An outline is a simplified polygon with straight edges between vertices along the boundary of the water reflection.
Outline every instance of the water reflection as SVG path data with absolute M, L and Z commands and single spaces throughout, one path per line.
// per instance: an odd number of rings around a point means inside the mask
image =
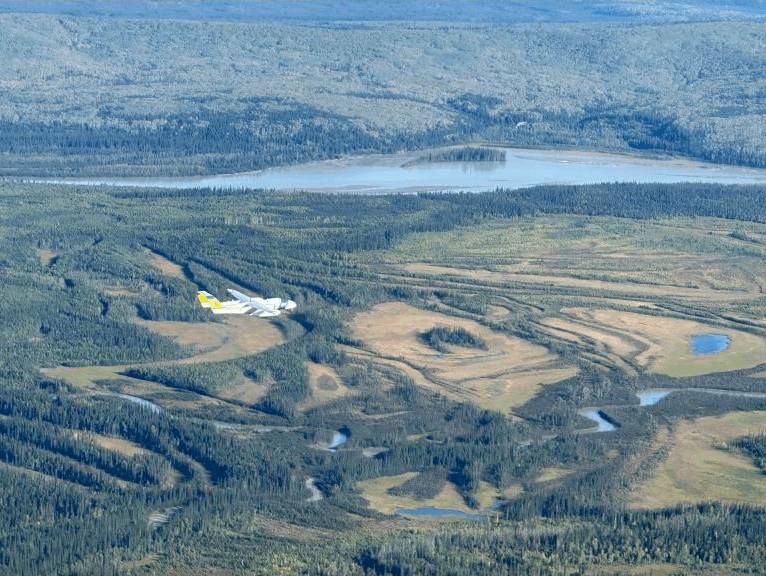
M 690 392 L 724 396 L 739 397 L 759 399 L 766 399 L 766 393 L 762 392 L 751 392 L 706 388 L 681 388 L 679 389 L 657 390 L 644 390 L 637 393 L 640 406 L 650 406 L 656 404 L 672 393 Z
M 595 408 L 590 408 L 579 411 L 579 414 L 587 418 L 596 422 L 598 426 L 592 431 L 600 432 L 617 431 L 617 426 L 603 417 L 603 413 L 601 409 Z
M 156 414 L 162 413 L 163 409 L 156 404 L 143 398 L 126 394 L 119 393 L 117 396 L 123 399 L 140 405 L 150 410 Z
M 332 451 L 336 451 L 341 445 L 345 444 L 348 439 L 348 435 L 343 431 L 336 431 L 331 442 L 325 449 Z
M 444 509 L 432 507 L 421 507 L 416 509 L 397 508 L 397 514 L 415 516 L 437 516 L 441 517 L 446 516 L 457 516 L 473 520 L 484 520 L 488 517 L 486 513 L 470 513 L 458 510 L 450 509 Z
M 639 400 L 639 406 L 650 406 L 656 404 L 670 394 L 674 390 L 644 390 L 637 393 Z
M 766 170 L 711 164 L 687 160 L 648 158 L 636 155 L 554 150 L 505 149 L 505 162 L 447 162 L 417 164 L 417 154 L 377 155 L 353 157 L 246 173 L 187 178 L 98 178 L 54 180 L 60 182 L 174 188 L 200 187 L 246 189 L 276 189 L 364 193 L 413 192 L 430 190 L 461 191 L 478 191 L 493 190 L 498 187 L 515 188 L 545 184 L 581 184 L 607 182 L 715 182 L 729 184 L 749 184 L 766 183 Z

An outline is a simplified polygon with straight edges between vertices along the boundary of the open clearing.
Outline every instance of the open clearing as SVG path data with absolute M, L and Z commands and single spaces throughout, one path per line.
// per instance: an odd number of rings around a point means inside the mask
M 724 445 L 740 436 L 761 431 L 766 427 L 766 412 L 762 411 L 728 413 L 721 417 L 703 417 L 693 421 L 679 421 L 674 432 L 674 445 L 668 457 L 658 468 L 653 477 L 643 483 L 630 495 L 629 506 L 633 508 L 652 508 L 671 507 L 677 504 L 705 501 L 738 502 L 761 506 L 766 499 L 766 476 L 754 465 L 749 457 L 727 450 Z
M 388 493 L 389 489 L 400 486 L 417 475 L 415 471 L 392 476 L 385 476 L 363 481 L 357 483 L 357 487 L 368 502 L 370 507 L 380 512 L 393 515 L 399 508 L 412 509 L 427 507 L 459 511 L 467 513 L 477 513 L 477 510 L 469 508 L 465 503 L 453 484 L 448 481 L 440 493 L 432 499 L 419 499 L 409 496 L 395 496 Z M 480 509 L 484 510 L 490 507 L 499 494 L 494 488 L 482 481 L 476 497 L 480 504 Z M 519 492 L 518 491 L 509 490 L 508 495 Z
M 459 400 L 468 400 L 483 406 L 506 412 L 514 405 L 523 403 L 535 394 L 541 384 L 554 382 L 575 374 L 576 368 L 561 365 L 557 356 L 543 347 L 519 338 L 493 331 L 473 320 L 458 318 L 435 312 L 421 310 L 407 304 L 394 302 L 375 306 L 372 310 L 358 314 L 351 323 L 354 337 L 364 342 L 371 353 L 380 357 L 387 363 L 394 361 L 406 365 L 420 376 L 412 379 L 417 383 Z M 484 350 L 448 345 L 446 353 L 438 352 L 423 342 L 420 335 L 435 327 L 462 328 L 484 340 L 488 349 Z
M 756 366 L 766 358 L 766 341 L 761 337 L 746 332 L 718 326 L 713 326 L 694 321 L 653 315 L 602 309 L 572 308 L 560 310 L 564 317 L 543 319 L 541 323 L 553 329 L 552 334 L 580 343 L 592 343 L 597 352 L 613 359 L 634 362 L 649 371 L 678 377 L 734 370 Z M 710 333 L 721 334 L 729 337 L 729 348 L 713 354 L 692 354 L 691 336 Z
M 535 480 L 536 483 L 551 482 L 549 481 L 557 480 L 571 474 L 574 470 L 564 468 L 556 467 L 550 467 L 542 469 L 540 474 Z
M 341 378 L 333 368 L 309 361 L 305 363 L 307 369 L 309 378 L 309 384 L 311 388 L 311 396 L 306 400 L 299 404 L 298 408 L 303 411 L 337 399 L 345 396 L 351 393 L 348 387 L 343 384 Z
M 84 437 L 89 439 L 99 446 L 106 449 L 115 451 L 127 456 L 146 455 L 150 455 L 154 453 L 146 449 L 131 441 L 120 438 L 110 436 L 106 436 L 89 432 L 76 431 L 72 434 L 74 438 Z
M 285 342 L 282 333 L 272 322 L 254 318 L 247 315 L 229 315 L 221 322 L 202 322 L 154 321 L 135 319 L 136 323 L 156 333 L 173 338 L 180 346 L 189 346 L 197 352 L 191 357 L 177 361 L 179 363 L 217 362 L 250 355 Z
M 147 255 L 148 255 L 151 265 L 169 276 L 181 279 L 185 279 L 185 275 L 182 268 L 178 265 L 161 255 L 146 248 L 144 250 Z
M 196 354 L 170 363 L 182 364 L 223 361 L 253 354 L 285 341 L 280 330 L 272 323 L 244 315 L 228 317 L 222 322 L 187 323 L 189 322 L 134 320 L 140 325 L 159 334 L 174 338 L 178 344 L 190 347 Z M 44 373 L 50 377 L 63 379 L 81 389 L 93 392 L 104 392 L 103 382 L 119 382 L 119 391 L 142 398 L 164 397 L 159 404 L 166 408 L 197 408 L 205 404 L 220 404 L 220 400 L 184 391 L 180 392 L 157 383 L 128 377 L 121 374 L 132 365 L 68 367 L 61 366 L 45 369 Z M 250 403 L 258 402 L 268 390 L 266 384 L 244 378 L 220 390 L 221 399 Z M 166 397 L 169 390 L 175 394 L 173 398 Z
M 267 392 L 270 385 L 270 382 L 260 382 L 244 376 L 242 376 L 232 383 L 224 386 L 220 386 L 216 391 L 216 395 L 224 399 L 250 405 L 255 404 L 263 398 Z
M 48 266 L 57 258 L 58 254 L 51 250 L 47 249 L 37 248 L 35 251 L 38 258 L 43 265 Z
M 712 288 L 707 286 L 691 287 L 676 285 L 660 285 L 635 281 L 611 281 L 581 278 L 564 275 L 522 273 L 514 271 L 514 267 L 497 267 L 492 271 L 485 269 L 467 269 L 418 263 L 404 265 L 403 269 L 408 272 L 446 276 L 461 276 L 476 280 L 480 280 L 497 284 L 519 283 L 530 284 L 551 285 L 583 290 L 601 291 L 608 294 L 630 295 L 637 298 L 670 296 L 693 301 L 728 301 L 749 300 L 759 295 L 756 288 L 752 287 L 746 291 L 739 288 Z M 619 274 L 627 279 L 633 276 L 626 272 Z
M 73 438 L 83 437 L 89 439 L 102 448 L 114 451 L 129 457 L 136 456 L 154 456 L 162 458 L 171 463 L 167 458 L 157 453 L 151 451 L 131 441 L 112 436 L 106 436 L 90 432 L 80 431 L 73 431 Z M 162 483 L 164 488 L 171 488 L 177 485 L 182 479 L 182 473 L 171 465 L 167 474 Z

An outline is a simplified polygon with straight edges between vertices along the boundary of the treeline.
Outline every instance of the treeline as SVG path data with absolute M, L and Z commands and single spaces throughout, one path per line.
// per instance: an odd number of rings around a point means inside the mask
M 264 282 L 245 279 L 251 269 L 269 271 L 299 267 L 305 272 L 318 267 L 344 265 L 333 254 L 339 252 L 351 252 L 388 249 L 406 235 L 419 232 L 437 232 L 490 219 L 555 214 L 567 214 L 645 219 L 681 216 L 705 216 L 757 222 L 766 222 L 763 187 L 708 184 L 614 184 L 574 186 L 546 186 L 517 190 L 501 190 L 480 194 L 444 194 L 396 195 L 373 198 L 301 193 L 287 196 L 278 194 L 243 196 L 255 200 L 263 212 L 279 215 L 266 225 L 253 226 L 206 223 L 202 228 L 210 237 L 195 238 L 195 246 L 189 243 L 183 230 L 156 231 L 147 243 L 153 250 L 164 251 L 174 260 L 195 262 L 239 282 L 255 286 Z M 233 269 L 225 254 L 231 250 L 242 249 L 244 254 L 237 265 L 241 270 Z M 338 300 L 334 293 L 348 286 L 327 286 L 322 294 L 345 306 L 351 302 Z M 252 242 L 273 246 L 269 251 L 259 250 L 256 255 L 245 254 L 245 250 Z M 153 201 L 151 191 L 129 192 L 130 197 L 144 198 L 161 206 L 163 196 Z M 288 229 L 294 241 L 288 246 L 273 244 Z M 209 197 L 209 192 L 186 190 L 186 198 Z M 311 206 L 310 214 L 290 212 L 298 206 Z M 365 275 L 365 270 L 348 267 L 348 274 Z M 311 259 L 295 256 L 296 252 L 311 255 Z M 365 211 L 365 219 L 356 217 L 360 210 Z M 214 237 L 228 243 L 224 249 Z M 180 198 L 173 203 L 187 204 Z M 304 277 L 303 284 L 310 286 Z
M 217 111 L 203 107 L 191 112 L 181 112 L 158 119 L 149 115 L 124 117 L 106 107 L 100 112 L 108 120 L 98 125 L 68 123 L 66 119 L 49 122 L 19 122 L 8 118 L 0 119 L 0 150 L 12 163 L 5 168 L 8 174 L 27 176 L 172 176 L 240 172 L 362 153 L 389 153 L 484 141 L 495 145 L 530 147 L 555 146 L 610 150 L 647 150 L 677 154 L 714 162 L 761 167 L 766 166 L 766 156 L 762 150 L 719 145 L 701 128 L 690 128 L 672 113 L 588 108 L 580 113 L 545 111 L 533 113 L 537 120 L 528 122 L 531 113 L 504 111 L 498 99 L 473 93 L 451 98 L 445 105 L 445 113 L 453 119 L 448 123 L 418 131 L 375 130 L 360 127 L 353 120 L 301 103 L 282 99 L 254 98 L 242 103 L 242 111 Z M 502 161 L 505 153 L 494 148 L 466 146 L 422 157 L 426 161 Z
M 766 473 L 766 435 L 761 434 L 744 436 L 736 439 L 731 445 L 741 450 L 752 458 L 755 464 Z
M 303 104 L 293 103 L 277 107 L 269 105 L 274 103 L 254 101 L 247 104 L 244 112 L 221 112 L 205 109 L 193 113 L 164 117 L 159 121 L 145 117 L 126 118 L 121 126 L 106 124 L 98 127 L 86 124 L 70 124 L 62 122 L 20 124 L 7 119 L 0 120 L 0 150 L 17 156 L 37 155 L 38 159 L 26 162 L 18 170 L 25 174 L 42 176 L 125 174 L 147 176 L 203 174 L 251 170 L 333 157 L 355 151 L 370 151 L 381 147 L 381 142 L 351 124 Z
M 475 147 L 459 147 L 457 148 L 451 148 L 445 151 L 430 153 L 420 156 L 411 163 L 415 164 L 422 163 L 445 162 L 504 162 L 506 158 L 506 154 L 504 150 L 499 148 Z
M 436 195 L 444 202 L 469 210 L 470 216 L 505 217 L 541 214 L 575 214 L 597 216 L 611 216 L 639 219 L 682 216 L 693 217 L 714 217 L 745 221 L 766 222 L 766 211 L 762 201 L 766 191 L 762 186 L 728 185 L 704 183 L 651 184 L 625 183 L 604 183 L 592 185 L 548 185 L 516 190 L 503 190 L 482 194 L 450 194 Z M 424 194 L 428 199 L 435 196 Z
M 483 350 L 487 350 L 488 348 L 485 340 L 478 336 L 461 327 L 451 328 L 437 326 L 420 335 L 424 342 L 439 352 L 448 352 L 448 344 Z
M 658 512 L 640 511 L 606 515 L 596 520 L 581 521 L 574 525 L 563 523 L 523 523 L 442 528 L 424 534 L 420 531 L 403 532 L 396 538 L 365 546 L 356 561 L 366 574 L 389 575 L 411 574 L 436 575 L 448 572 L 455 575 L 489 573 L 549 576 L 568 574 L 623 574 L 627 564 L 632 572 L 647 563 L 646 570 L 654 569 L 649 564 L 673 564 L 680 574 L 703 573 L 708 566 L 714 570 L 729 563 L 757 566 L 766 559 L 764 554 L 765 536 L 759 525 L 765 520 L 763 508 L 740 505 L 701 504 L 696 506 L 674 508 Z M 313 574 L 334 574 L 341 573 L 319 567 Z

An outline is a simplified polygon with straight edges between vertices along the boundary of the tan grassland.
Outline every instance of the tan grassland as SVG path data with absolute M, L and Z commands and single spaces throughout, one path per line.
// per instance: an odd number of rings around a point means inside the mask
M 543 347 L 515 337 L 493 331 L 473 320 L 457 318 L 434 312 L 421 310 L 403 303 L 384 303 L 358 315 L 350 322 L 354 336 L 365 343 L 372 354 L 382 357 L 382 361 L 406 366 L 415 383 L 460 400 L 468 400 L 483 406 L 507 412 L 511 406 L 522 403 L 535 394 L 541 384 L 558 381 L 576 373 L 575 367 L 558 365 L 558 357 Z M 439 353 L 420 340 L 419 335 L 436 326 L 449 327 L 461 327 L 485 340 L 488 350 L 449 346 L 449 353 Z
M 761 411 L 729 413 L 721 417 L 703 417 L 696 420 L 679 422 L 674 432 L 674 444 L 668 457 L 658 468 L 653 477 L 642 483 L 631 493 L 628 502 L 631 508 L 651 508 L 670 507 L 678 504 L 705 501 L 738 502 L 761 506 L 766 499 L 766 476 L 754 465 L 749 457 L 726 449 L 726 445 L 736 437 L 761 431 L 766 427 L 766 411 Z
M 535 480 L 535 482 L 540 483 L 556 480 L 570 474 L 573 470 L 557 467 L 550 467 L 542 470 L 539 476 Z
M 38 248 L 35 251 L 38 258 L 43 265 L 49 265 L 57 255 L 57 253 L 51 250 Z
M 92 433 L 79 431 L 75 431 L 72 436 L 76 439 L 83 437 L 88 438 L 100 447 L 120 453 L 127 456 L 145 455 L 154 454 L 150 451 L 133 442 L 120 438 L 108 436 Z
M 606 356 L 632 361 L 653 372 L 674 376 L 687 376 L 746 368 L 758 365 L 766 358 L 766 342 L 763 338 L 743 331 L 707 325 L 696 321 L 605 309 L 571 308 L 562 310 L 563 318 L 546 318 L 541 323 L 553 329 L 552 334 L 581 343 L 587 339 L 593 342 L 598 352 Z M 726 350 L 713 354 L 698 355 L 692 354 L 691 339 L 693 335 L 706 333 L 725 334 L 731 341 Z
M 394 496 L 387 493 L 389 489 L 400 485 L 417 475 L 416 471 L 392 476 L 385 476 L 363 481 L 357 483 L 357 488 L 368 502 L 370 507 L 380 512 L 388 514 L 394 514 L 398 508 L 413 509 L 423 507 L 431 507 L 443 509 L 456 510 L 468 513 L 474 513 L 478 511 L 468 507 L 452 483 L 447 482 L 443 490 L 433 499 L 417 499 L 410 496 Z M 480 502 L 480 509 L 488 508 L 499 494 L 497 490 L 482 481 L 475 498 Z M 509 496 L 517 492 L 509 490 Z
M 416 385 L 431 389 L 435 389 L 435 384 L 426 378 L 419 369 L 414 368 L 403 360 L 395 360 L 386 358 L 382 358 L 376 354 L 365 351 L 346 345 L 339 345 L 337 349 L 349 355 L 377 362 L 378 364 L 398 369 L 411 378 Z M 443 393 L 448 396 L 457 399 L 457 396 L 449 390 L 444 390 Z
M 259 382 L 247 377 L 243 376 L 229 385 L 218 389 L 217 395 L 224 399 L 231 400 L 247 404 L 255 404 L 263 398 L 268 390 L 270 382 Z
M 101 380 L 106 380 L 118 378 L 127 382 L 133 380 L 118 374 L 127 368 L 127 364 L 119 366 L 93 366 L 73 367 L 59 366 L 48 368 L 43 368 L 41 371 L 46 375 L 52 378 L 57 378 L 65 380 L 76 387 L 84 390 L 97 391 L 102 388 L 94 382 Z
M 146 449 L 135 443 L 121 438 L 80 431 L 76 431 L 72 434 L 74 438 L 83 437 L 91 440 L 100 447 L 117 452 L 126 456 L 155 455 L 157 454 Z M 164 488 L 171 488 L 179 483 L 182 477 L 179 471 L 171 467 L 170 472 L 163 481 Z
M 120 381 L 120 392 L 142 398 L 149 399 L 164 408 L 199 408 L 200 406 L 221 404 L 222 400 L 185 391 L 180 394 L 187 396 L 192 396 L 194 399 L 185 399 L 168 397 L 168 393 L 171 389 L 161 384 L 126 376 L 120 373 L 134 365 L 115 365 L 111 366 L 57 367 L 43 369 L 42 372 L 48 376 L 65 380 L 80 389 L 94 394 L 105 393 L 100 381 Z M 153 396 L 164 396 L 161 401 L 153 400 Z
M 253 354 L 284 342 L 284 338 L 280 330 L 270 322 L 256 319 L 246 315 L 229 315 L 221 322 L 203 322 L 195 323 L 171 321 L 152 321 L 135 318 L 136 323 L 156 333 L 173 338 L 179 345 L 192 347 L 199 352 L 191 357 L 178 361 L 182 363 L 217 362 Z
M 562 275 L 544 274 L 526 274 L 513 271 L 515 267 L 499 266 L 494 270 L 480 269 L 467 269 L 419 263 L 403 264 L 403 269 L 408 272 L 424 274 L 461 276 L 496 283 L 505 283 L 518 282 L 530 284 L 551 285 L 585 289 L 608 291 L 614 293 L 635 295 L 639 300 L 641 296 L 650 297 L 662 297 L 671 294 L 675 298 L 680 298 L 696 301 L 729 301 L 748 300 L 758 297 L 757 287 L 752 286 L 746 291 L 739 288 L 727 288 L 717 289 L 704 285 L 697 287 L 675 286 L 660 285 L 636 282 L 625 282 L 585 279 Z M 625 278 L 630 276 L 624 273 Z
M 348 395 L 351 391 L 342 382 L 341 378 L 333 368 L 309 361 L 305 363 L 309 377 L 309 382 L 312 393 L 310 398 L 303 402 L 297 407 L 301 410 L 306 410 Z
M 149 321 L 135 318 L 136 323 L 159 334 L 174 338 L 181 346 L 189 346 L 198 353 L 190 357 L 175 361 L 180 364 L 221 361 L 246 356 L 284 342 L 283 334 L 272 324 L 246 316 L 236 316 L 227 317 L 222 323 L 215 322 L 193 323 L 169 321 Z M 55 367 L 42 370 L 50 377 L 64 379 L 79 388 L 96 392 L 104 390 L 98 382 L 119 379 L 122 384 L 123 392 L 141 397 L 168 391 L 166 386 L 124 376 L 120 373 L 132 365 L 116 365 L 114 366 Z M 223 389 L 220 394 L 223 399 L 234 399 L 246 402 L 255 402 L 262 397 L 266 390 L 264 383 L 258 383 L 244 378 L 229 387 Z M 193 400 L 163 400 L 162 406 L 197 407 L 203 404 L 214 404 L 220 401 L 213 398 L 196 395 Z
M 466 380 L 461 383 L 465 390 L 472 393 L 471 397 L 473 402 L 482 408 L 505 411 L 510 407 L 522 405 L 538 393 L 542 385 L 558 382 L 576 375 L 578 371 L 577 367 L 571 366 L 562 368 L 540 369 L 533 369 L 527 372 L 512 373 L 507 377 L 494 377 L 470 379 Z
M 148 255 L 151 265 L 167 275 L 181 279 L 186 279 L 182 268 L 178 265 L 164 257 L 148 249 L 143 250 Z

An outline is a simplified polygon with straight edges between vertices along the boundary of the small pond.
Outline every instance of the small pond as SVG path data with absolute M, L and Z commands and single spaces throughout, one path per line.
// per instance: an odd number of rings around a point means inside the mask
M 325 448 L 331 451 L 335 451 L 341 446 L 347 442 L 350 433 L 347 429 L 343 429 L 336 431 L 330 444 Z
M 719 334 L 701 334 L 699 335 L 693 335 L 691 339 L 692 352 L 696 355 L 705 355 L 720 352 L 728 348 L 730 340 L 727 335 Z

